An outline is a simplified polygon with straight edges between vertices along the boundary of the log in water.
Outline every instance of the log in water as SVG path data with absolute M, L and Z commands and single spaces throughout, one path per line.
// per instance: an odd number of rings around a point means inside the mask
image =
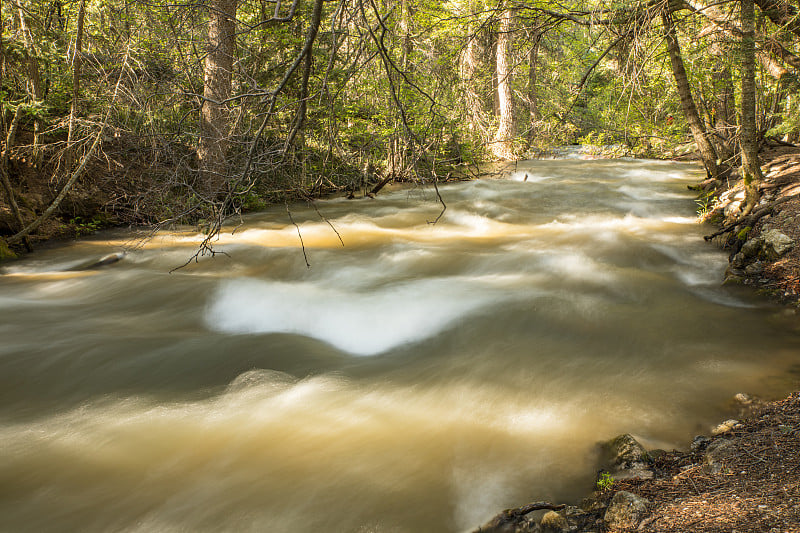
M 202 236 L 190 231 L 163 233 L 115 263 L 89 270 L 75 268 L 130 246 L 132 237 L 117 231 L 38 254 L 5 267 L 0 284 L 0 531 L 402 531 L 463 531 L 479 525 L 500 510 L 535 500 L 575 500 L 592 488 L 597 442 L 627 431 L 652 447 L 678 447 L 728 414 L 731 395 L 741 391 L 768 396 L 782 395 L 796 383 L 793 368 L 800 347 L 791 321 L 749 293 L 720 287 L 726 255 L 703 242 L 688 184 L 700 179 L 694 166 L 667 162 L 597 161 L 523 162 L 509 179 L 467 182 L 440 187 L 447 209 L 438 224 L 430 224 L 442 210 L 431 189 L 399 190 L 361 201 L 333 200 L 317 202 L 325 221 L 308 205 L 292 208 L 312 268 L 306 268 L 296 229 L 282 208 L 246 217 L 243 226 L 222 235 L 215 248 L 229 253 L 168 273 L 190 257 Z

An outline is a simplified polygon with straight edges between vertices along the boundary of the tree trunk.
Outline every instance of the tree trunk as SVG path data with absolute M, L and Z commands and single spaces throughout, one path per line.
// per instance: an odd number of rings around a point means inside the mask
M 498 123 L 492 145 L 492 152 L 497 158 L 508 160 L 515 160 L 516 158 L 513 152 L 513 139 L 515 135 L 514 120 L 514 110 L 510 79 L 511 73 L 509 62 L 509 45 L 512 16 L 512 10 L 506 7 L 501 17 L 499 31 L 497 35 L 496 50 L 496 75 L 497 79 Z
M 529 109 L 530 123 L 527 135 L 528 147 L 532 144 L 536 134 L 536 128 L 537 124 L 541 119 L 541 114 L 538 103 L 537 85 L 538 81 L 537 76 L 538 58 L 541 34 L 537 32 L 534 36 L 534 41 L 529 53 L 529 85 L 528 89 Z
M 22 106 L 18 106 L 16 110 L 8 131 L 5 141 L 5 145 L 0 156 L 0 181 L 1 181 L 14 217 L 21 231 L 25 225 L 20 211 L 9 176 L 9 153 L 14 144 L 15 140 L 16 131 L 22 111 Z M 33 251 L 30 241 L 27 237 L 23 241 L 26 248 L 29 252 Z
M 224 193 L 227 182 L 228 166 L 226 160 L 229 137 L 230 114 L 225 101 L 231 96 L 232 74 L 235 50 L 235 40 L 237 0 L 212 0 L 209 14 L 208 47 L 204 72 L 204 101 L 201 109 L 200 138 L 198 150 L 204 190 L 214 196 Z
M 66 159 L 66 171 L 68 175 L 71 171 L 75 156 L 74 149 L 75 129 L 77 114 L 77 109 L 80 91 L 80 81 L 82 58 L 82 40 L 85 12 L 85 0 L 80 0 L 79 9 L 77 19 L 77 32 L 73 60 L 73 76 L 72 99 L 69 120 Z
M 741 25 L 742 29 L 741 50 L 742 71 L 741 90 L 741 132 L 740 137 L 742 160 L 741 172 L 744 181 L 746 194 L 744 207 L 742 211 L 743 216 L 749 214 L 758 202 L 759 198 L 759 185 L 763 179 L 758 156 L 758 146 L 756 130 L 756 101 L 755 70 L 754 5 L 753 0 L 741 0 Z
M 476 89 L 478 82 L 478 73 L 483 65 L 483 51 L 476 31 L 471 22 L 466 35 L 467 41 L 460 58 L 459 70 L 467 112 L 468 127 L 474 133 L 480 136 L 482 140 L 486 140 L 489 134 L 485 114 L 485 104 L 481 96 Z
M 44 96 L 39 69 L 38 56 L 30 29 L 26 19 L 25 11 L 21 4 L 17 3 L 21 32 L 22 30 L 27 57 L 29 93 L 34 104 L 43 100 Z M 34 166 L 39 167 L 41 162 L 40 143 L 41 121 L 39 118 L 35 118 L 34 123 L 33 154 Z
M 723 168 L 728 169 L 732 168 L 735 154 L 734 140 L 736 127 L 735 106 L 735 94 L 732 73 L 730 63 L 731 50 L 725 41 L 717 34 L 711 31 L 709 50 L 713 58 L 712 74 L 713 96 L 713 115 L 711 120 L 714 133 L 712 140 Z
M 304 144 L 302 139 L 307 113 L 308 86 L 313 64 L 313 48 L 309 48 L 305 53 L 301 86 L 300 101 L 294 123 L 285 143 L 284 152 L 285 154 L 295 142 L 297 136 L 301 137 L 300 144 Z M 315 0 L 314 9 L 312 16 L 311 25 L 306 36 L 306 40 L 313 43 L 316 38 L 319 27 L 321 23 L 323 0 Z
M 709 140 L 703 124 L 700 118 L 692 95 L 684 65 L 673 22 L 669 13 L 662 13 L 662 20 L 664 27 L 666 43 L 676 84 L 680 99 L 682 110 L 699 150 L 708 175 L 712 178 L 719 179 L 718 157 L 714 147 Z

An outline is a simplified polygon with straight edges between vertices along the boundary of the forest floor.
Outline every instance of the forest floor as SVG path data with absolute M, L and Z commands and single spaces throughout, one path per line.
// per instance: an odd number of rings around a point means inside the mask
M 797 309 L 800 302 L 800 148 L 779 146 L 766 149 L 760 153 L 765 178 L 762 187 L 762 204 L 767 207 L 775 203 L 773 209 L 761 209 L 757 207 L 754 212 L 763 211 L 765 215 L 746 225 L 746 240 L 734 234 L 717 237 L 715 242 L 731 253 L 732 265 L 726 274 L 728 283 L 739 283 L 752 286 L 780 302 Z M 741 257 L 734 261 L 736 253 L 740 251 L 747 240 L 757 239 L 772 230 L 787 236 L 796 245 L 778 256 L 768 254 L 745 261 Z M 743 186 L 733 180 L 715 192 L 717 198 L 726 199 L 716 203 L 717 208 L 709 211 L 708 218 L 723 217 L 726 210 L 730 210 L 730 216 L 721 221 L 725 225 L 737 215 L 736 203 L 738 197 L 743 197 Z
M 653 466 L 656 476 L 653 480 L 634 479 L 615 482 L 601 497 L 607 503 L 616 491 L 628 491 L 648 499 L 647 512 L 636 527 L 612 529 L 607 531 L 688 532 L 709 533 L 800 532 L 800 393 L 794 393 L 786 399 L 753 406 L 748 418 L 725 433 L 701 442 L 690 451 L 666 453 L 656 459 Z M 718 450 L 711 462 L 705 452 L 713 448 Z

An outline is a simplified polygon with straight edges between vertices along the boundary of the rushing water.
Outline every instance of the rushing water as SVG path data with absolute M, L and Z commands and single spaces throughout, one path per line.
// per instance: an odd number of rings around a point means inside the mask
M 312 267 L 307 269 L 295 227 L 282 209 L 247 217 L 235 233 L 224 233 L 215 247 L 228 253 L 168 273 L 191 257 L 201 236 L 191 232 L 161 234 L 114 265 L 82 271 L 80 265 L 130 244 L 128 234 L 110 233 L 37 254 L 5 267 L 0 286 L 0 531 L 284 531 L 435 532 L 467 530 L 504 508 L 536 500 L 574 500 L 590 490 L 596 465 L 595 442 L 629 431 L 653 447 L 678 447 L 728 414 L 730 397 L 739 390 L 774 397 L 791 389 L 799 344 L 791 321 L 750 294 L 720 287 L 726 257 L 703 241 L 686 184 L 699 179 L 695 167 L 667 162 L 593 161 L 544 161 L 521 164 L 511 179 L 468 182 L 440 187 L 447 209 L 438 224 L 431 224 L 441 209 L 432 190 L 401 190 L 358 201 L 330 200 L 316 204 L 327 221 L 308 206 L 292 208 Z

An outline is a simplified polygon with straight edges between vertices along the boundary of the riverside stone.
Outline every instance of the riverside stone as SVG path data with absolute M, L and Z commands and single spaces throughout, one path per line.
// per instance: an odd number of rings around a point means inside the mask
M 745 260 L 757 257 L 761 251 L 763 246 L 764 242 L 762 238 L 754 238 L 746 241 L 742 247 L 740 253 Z
M 712 431 L 712 435 L 718 435 L 726 433 L 733 429 L 737 427 L 741 427 L 740 421 L 733 419 L 729 419 L 716 426 Z
M 776 259 L 780 257 L 792 249 L 794 245 L 794 241 L 789 237 L 778 230 L 772 229 L 763 234 L 762 236 L 764 244 L 764 251 L 769 258 Z
M 603 446 L 606 457 L 611 466 L 621 469 L 631 468 L 649 462 L 649 457 L 645 448 L 630 434 L 622 434 L 607 442 Z
M 626 491 L 619 491 L 613 497 L 604 517 L 605 522 L 609 529 L 626 529 L 635 528 L 643 518 L 647 511 L 648 500 L 630 492 Z
M 703 469 L 706 473 L 715 474 L 721 472 L 724 468 L 724 461 L 729 456 L 733 449 L 734 445 L 730 440 L 724 439 L 719 439 L 709 444 L 705 451 L 703 458 Z
M 542 518 L 540 524 L 543 532 L 548 533 L 560 533 L 569 530 L 569 525 L 565 517 L 554 511 L 548 511 Z

